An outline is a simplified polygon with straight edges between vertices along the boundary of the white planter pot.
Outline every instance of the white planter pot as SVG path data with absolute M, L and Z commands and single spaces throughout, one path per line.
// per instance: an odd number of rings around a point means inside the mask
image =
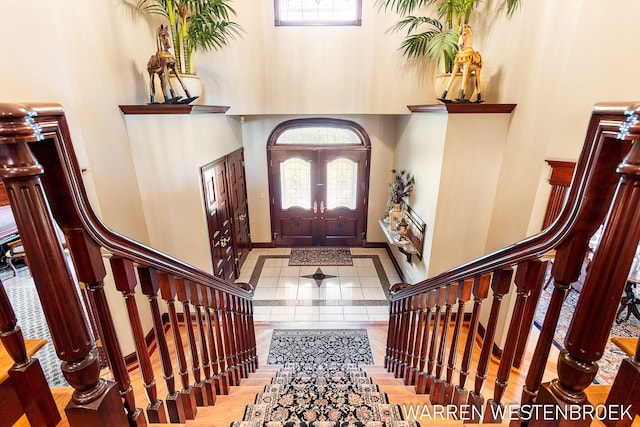
M 203 87 L 199 76 L 194 74 L 181 74 L 181 79 L 189 93 L 190 97 L 199 97 L 189 104 L 193 105 L 199 105 L 203 104 L 203 100 L 204 96 Z M 176 94 L 176 96 L 181 96 L 184 100 L 187 96 L 179 82 L 175 76 L 171 76 L 170 79 Z M 166 93 L 169 93 L 168 88 Z

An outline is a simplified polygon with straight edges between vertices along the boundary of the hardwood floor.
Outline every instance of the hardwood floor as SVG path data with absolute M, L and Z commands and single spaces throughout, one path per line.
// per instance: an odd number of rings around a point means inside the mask
M 272 330 L 277 329 L 328 329 L 363 328 L 367 330 L 376 367 L 365 368 L 384 392 L 389 394 L 391 402 L 402 405 L 429 404 L 428 395 L 416 395 L 412 387 L 403 386 L 399 379 L 395 379 L 382 368 L 386 344 L 387 326 L 386 322 L 256 322 L 255 327 L 260 370 L 241 381 L 241 387 L 232 387 L 229 395 L 217 397 L 216 405 L 208 407 L 199 407 L 196 419 L 187 421 L 187 425 L 226 427 L 233 421 L 242 419 L 245 405 L 252 403 L 256 393 L 260 392 L 278 368 L 266 364 Z M 522 388 L 538 334 L 538 330 L 534 327 L 531 332 L 528 346 L 523 361 L 522 369 L 512 369 L 507 390 L 502 402 L 506 404 L 519 402 Z M 148 403 L 138 368 L 133 368 L 130 373 L 132 385 L 135 392 L 136 406 L 144 409 Z M 159 398 L 164 400 L 167 393 L 157 352 L 153 352 L 152 358 Z M 487 399 L 492 397 L 493 386 L 498 367 L 498 360 L 491 359 L 488 375 L 484 383 L 483 394 Z M 548 381 L 556 377 L 556 363 L 558 350 L 552 347 L 543 381 Z M 600 402 L 606 395 L 601 387 L 591 387 L 589 390 L 594 402 Z M 480 347 L 476 345 L 472 367 L 475 367 Z M 473 369 L 466 386 L 473 386 L 475 371 Z M 176 386 L 179 387 L 179 377 L 174 366 L 174 375 L 176 379 Z M 168 333 L 169 346 L 173 353 L 173 341 Z M 462 329 L 462 340 L 466 335 L 466 328 Z M 68 425 L 65 418 L 59 425 L 64 426 Z M 458 382 L 457 371 L 454 375 L 454 382 Z M 430 424 L 424 420 L 419 420 L 424 425 Z

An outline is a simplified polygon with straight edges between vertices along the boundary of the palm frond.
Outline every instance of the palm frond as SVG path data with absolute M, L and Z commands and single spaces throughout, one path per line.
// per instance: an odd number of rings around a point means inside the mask
M 519 8 L 521 1 L 522 0 L 507 0 L 507 18 L 511 18 L 514 12 Z
M 168 18 L 166 7 L 166 2 L 159 0 L 140 0 L 136 5 L 137 10 L 143 13 L 156 14 L 161 15 Z
M 429 50 L 429 47 L 434 37 L 441 33 L 438 31 L 427 31 L 419 34 L 408 35 L 402 43 L 400 48 L 408 59 L 426 56 Z
M 445 64 L 445 68 L 449 73 L 454 56 L 458 50 L 458 33 L 456 29 L 452 29 L 444 32 L 440 32 L 432 37 L 427 47 L 426 55 L 430 61 L 436 61 L 437 65 L 439 65 L 443 59 L 448 62 Z
M 379 10 L 385 10 L 383 11 L 391 10 L 400 15 L 405 15 L 413 13 L 416 10 L 426 5 L 435 3 L 438 0 L 376 0 L 375 4 Z
M 407 28 L 407 34 L 414 32 L 417 28 L 425 24 L 428 25 L 432 25 L 436 30 L 441 31 L 442 29 L 442 24 L 437 20 L 428 17 L 418 16 L 409 16 L 395 23 L 387 32 L 396 32 Z

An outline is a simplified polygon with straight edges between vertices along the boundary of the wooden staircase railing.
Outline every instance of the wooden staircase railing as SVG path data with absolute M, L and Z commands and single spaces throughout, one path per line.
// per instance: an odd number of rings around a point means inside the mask
M 531 313 L 538 301 L 529 297 L 532 293 L 537 296 L 543 284 L 546 264 L 540 257 L 551 249 L 555 249 L 555 260 L 551 272 L 554 288 L 543 325 L 529 366 L 521 405 L 549 405 L 562 408 L 572 405 L 589 405 L 584 391 L 592 382 L 609 335 L 640 236 L 640 144 L 632 143 L 640 138 L 640 104 L 611 103 L 595 105 L 583 147 L 566 202 L 556 221 L 546 230 L 522 241 L 414 285 L 398 284 L 392 287 L 389 328 L 385 361 L 385 367 L 408 384 L 415 384 L 417 393 L 429 393 L 432 404 L 467 405 L 466 420 L 476 422 L 504 422 L 495 409 L 501 407 L 514 360 L 519 366 L 523 346 L 520 329 L 530 328 Z M 604 232 L 582 289 L 558 364 L 558 379 L 541 384 L 562 305 L 571 284 L 578 279 L 588 246 L 589 239 L 604 221 Z M 492 393 L 487 401 L 482 391 L 485 382 L 503 297 L 510 292 L 513 275 L 516 298 Z M 634 416 L 638 411 L 637 385 L 640 381 L 638 357 L 628 359 L 620 372 L 622 387 L 613 386 L 612 395 L 616 401 L 633 404 Z M 472 372 L 473 343 L 477 331 L 480 305 L 487 299 L 489 286 L 493 292 L 491 307 L 475 369 L 475 382 L 471 387 L 466 384 Z M 462 360 L 456 365 L 461 313 L 469 297 L 470 287 L 474 303 Z M 511 421 L 515 425 L 588 425 L 591 421 L 587 415 L 578 420 L 546 419 L 542 418 Z M 452 306 L 457 303 L 458 307 L 452 337 L 448 337 Z M 442 377 L 447 349 L 449 356 L 446 377 Z M 452 374 L 457 369 L 460 373 L 458 381 L 454 383 Z M 631 384 L 636 394 L 629 394 Z
M 67 381 L 76 390 L 65 410 L 70 426 L 145 425 L 149 422 L 183 422 L 196 416 L 198 406 L 213 405 L 217 394 L 225 394 L 258 366 L 254 328 L 250 285 L 225 282 L 178 260 L 111 231 L 99 219 L 90 207 L 62 108 L 53 104 L 0 104 L 0 178 L 4 182 L 58 357 L 62 360 L 61 368 Z M 106 274 L 104 256 L 108 257 L 116 288 L 124 299 L 134 340 L 137 360 L 147 398 L 146 417 L 135 401 L 130 375 L 125 364 L 117 332 L 104 288 Z M 155 373 L 147 347 L 135 295 L 139 290 L 147 297 L 162 371 Z M 74 277 L 68 264 L 54 223 L 62 229 L 73 263 L 75 275 L 97 315 L 92 321 L 97 327 L 99 337 L 94 337 L 85 317 Z M 105 350 L 115 383 L 101 378 L 98 348 Z M 167 342 L 158 297 L 167 303 L 173 344 Z M 168 393 L 164 400 L 158 394 L 156 378 L 163 378 Z M 184 327 L 179 321 L 175 304 L 181 304 Z M 3 332 L 16 326 L 10 321 L 3 321 Z M 179 376 L 180 386 L 176 386 L 175 373 Z M 183 343 L 183 329 L 188 341 Z

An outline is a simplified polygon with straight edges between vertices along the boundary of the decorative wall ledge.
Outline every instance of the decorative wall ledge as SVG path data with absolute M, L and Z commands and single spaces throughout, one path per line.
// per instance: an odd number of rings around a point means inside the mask
M 229 110 L 229 106 L 190 105 L 182 104 L 152 104 L 150 105 L 120 105 L 119 108 L 125 114 L 195 114 L 205 114 L 224 113 Z
M 480 114 L 503 113 L 511 113 L 515 108 L 517 104 L 494 104 L 482 103 L 478 104 L 474 103 L 446 103 L 444 104 L 411 105 L 406 107 L 413 113 L 436 112 L 454 114 Z

